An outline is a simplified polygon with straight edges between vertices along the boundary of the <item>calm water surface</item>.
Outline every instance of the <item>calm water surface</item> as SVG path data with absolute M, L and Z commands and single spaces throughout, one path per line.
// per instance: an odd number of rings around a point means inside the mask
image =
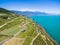
M 60 16 L 31 16 L 32 19 L 39 24 L 44 28 L 45 28 L 46 32 L 55 40 L 60 44 Z

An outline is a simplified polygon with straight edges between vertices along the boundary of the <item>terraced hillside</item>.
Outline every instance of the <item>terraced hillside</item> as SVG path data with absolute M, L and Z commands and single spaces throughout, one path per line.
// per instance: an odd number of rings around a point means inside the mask
M 0 45 L 57 45 L 57 43 L 47 34 L 43 28 L 36 23 L 31 19 L 25 16 L 22 16 L 14 13 L 2 8 L 0 8 Z

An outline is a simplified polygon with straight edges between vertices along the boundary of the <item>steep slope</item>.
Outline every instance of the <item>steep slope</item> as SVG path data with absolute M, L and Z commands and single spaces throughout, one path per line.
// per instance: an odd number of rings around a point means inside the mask
M 0 19 L 0 45 L 57 45 L 57 43 L 47 34 L 43 28 L 36 23 L 31 19 L 25 16 L 20 15 L 19 17 L 19 15 L 4 9 L 0 9 L 4 11 L 0 11 L 1 12 L 0 15 L 1 16 Z M 6 15 L 7 17 L 8 18 L 5 17 Z M 6 11 L 6 12 L 5 13 L 5 11 Z M 8 13 L 7 14 L 7 12 L 8 12 Z
M 0 25 L 1 25 L 6 22 L 12 20 L 14 18 L 20 16 L 16 14 L 5 9 L 1 8 L 0 9 Z

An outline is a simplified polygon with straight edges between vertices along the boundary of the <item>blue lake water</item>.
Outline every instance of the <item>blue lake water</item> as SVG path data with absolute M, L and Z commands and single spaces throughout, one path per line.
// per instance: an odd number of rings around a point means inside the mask
M 59 45 L 60 45 L 60 16 L 32 16 L 29 18 L 31 18 L 36 22 L 42 26 L 51 37 L 59 43 Z

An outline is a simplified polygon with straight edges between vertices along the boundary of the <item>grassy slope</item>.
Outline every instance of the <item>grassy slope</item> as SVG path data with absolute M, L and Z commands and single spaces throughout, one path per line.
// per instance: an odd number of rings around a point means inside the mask
M 9 23 L 3 27 L 1 28 L 0 29 L 0 34 L 7 35 L 13 35 L 18 32 L 21 28 L 20 25 L 23 21 L 25 19 L 21 19 L 20 21 L 20 17 L 17 17 L 17 19 L 14 19 L 14 21 L 10 23 Z M 1 39 L 5 40 L 3 39 L 5 39 L 7 38 L 1 38 L 0 37 L 0 41 L 2 41 Z

